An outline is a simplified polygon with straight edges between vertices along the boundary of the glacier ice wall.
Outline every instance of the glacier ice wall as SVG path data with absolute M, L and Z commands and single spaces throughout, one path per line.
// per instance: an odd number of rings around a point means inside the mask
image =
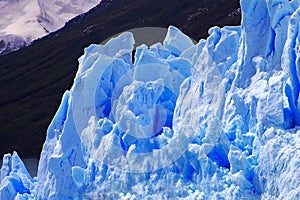
M 32 180 L 17 154 L 5 156 L 1 172 L 0 199 L 208 199 L 300 199 L 300 119 L 299 80 L 300 72 L 299 56 L 299 29 L 300 5 L 299 1 L 273 0 L 241 0 L 242 18 L 241 26 L 220 28 L 215 26 L 209 30 L 210 37 L 194 45 L 191 40 L 176 28 L 171 26 L 163 44 L 156 44 L 150 47 L 143 45 L 134 50 L 134 39 L 132 34 L 127 32 L 111 40 L 105 45 L 90 45 L 79 60 L 79 68 L 71 90 L 65 93 L 60 106 L 48 129 L 47 136 L 41 155 L 37 177 Z

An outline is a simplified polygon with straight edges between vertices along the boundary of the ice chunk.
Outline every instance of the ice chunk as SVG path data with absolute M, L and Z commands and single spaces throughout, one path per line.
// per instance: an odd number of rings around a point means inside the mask
M 178 56 L 185 50 L 193 46 L 193 43 L 191 39 L 187 36 L 183 34 L 182 33 L 180 30 L 173 26 L 170 26 L 168 29 L 167 35 L 163 43 L 165 47 L 171 51 L 171 53 L 177 56 Z
M 14 197 L 18 194 L 26 194 L 24 193 L 30 194 L 34 187 L 35 182 L 31 177 L 28 172 L 24 164 L 15 151 L 13 154 L 14 155 L 6 154 L 3 159 L 3 164 L 1 168 L 0 191 L 0 199 L 14 199 Z

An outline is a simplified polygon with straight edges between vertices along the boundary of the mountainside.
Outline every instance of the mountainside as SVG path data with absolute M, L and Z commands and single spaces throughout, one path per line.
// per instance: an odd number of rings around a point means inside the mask
M 300 56 L 299 52 L 300 46 L 300 1 L 272 0 L 241 0 L 242 21 L 240 26 L 213 27 L 209 29 L 209 37 L 194 43 L 189 37 L 173 26 L 169 26 L 164 40 L 149 47 L 143 44 L 135 48 L 136 36 L 130 32 L 125 32 L 109 40 L 105 45 L 93 44 L 84 49 L 84 53 L 78 60 L 78 69 L 72 86 L 64 93 L 60 105 L 47 130 L 47 135 L 40 157 L 37 178 L 32 178 L 16 152 L 4 156 L 0 179 L 0 199 L 120 199 L 124 200 L 141 199 L 190 199 L 271 200 L 300 200 Z M 146 28 L 144 33 L 151 32 Z
M 117 0 L 113 1 L 103 0 L 100 5 L 89 12 L 72 20 L 62 29 L 40 40 L 35 41 L 32 45 L 18 51 L 0 57 L 1 68 L 0 75 L 0 142 L 0 156 L 17 149 L 21 156 L 39 156 L 42 144 L 45 139 L 46 130 L 58 106 L 64 91 L 71 87 L 78 64 L 77 60 L 83 53 L 83 49 L 92 43 L 99 43 L 114 34 L 133 28 L 150 26 L 167 27 L 171 25 L 175 25 L 192 38 L 196 40 L 207 37 L 208 28 L 215 25 L 222 26 L 240 24 L 239 1 L 225 1 L 195 0 L 166 0 L 158 4 L 152 0 Z
M 70 0 L 66 1 L 50 0 L 2 0 L 0 4 L 0 55 L 14 51 L 29 44 L 36 39 L 42 37 L 51 32 L 55 31 L 64 26 L 65 23 L 72 18 L 87 11 L 101 2 L 101 0 Z

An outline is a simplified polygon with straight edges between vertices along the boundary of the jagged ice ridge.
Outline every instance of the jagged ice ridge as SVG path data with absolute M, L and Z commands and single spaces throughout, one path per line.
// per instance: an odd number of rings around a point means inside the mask
M 300 72 L 299 35 L 300 1 L 272 0 L 241 0 L 242 20 L 241 26 L 220 28 L 214 27 L 209 30 L 210 37 L 194 45 L 191 40 L 176 28 L 171 26 L 163 44 L 155 44 L 149 48 L 144 45 L 137 48 L 132 63 L 132 53 L 134 49 L 134 39 L 132 34 L 127 32 L 111 40 L 105 45 L 90 45 L 79 60 L 79 68 L 71 90 L 65 92 L 60 106 L 48 129 L 47 136 L 41 155 L 37 177 L 31 178 L 17 153 L 4 155 L 1 172 L 0 199 L 196 199 L 300 199 L 300 115 L 299 84 Z

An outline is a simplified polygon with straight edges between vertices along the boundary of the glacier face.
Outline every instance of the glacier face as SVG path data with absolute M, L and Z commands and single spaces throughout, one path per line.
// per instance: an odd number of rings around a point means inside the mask
M 60 106 L 48 129 L 47 136 L 41 155 L 37 177 L 32 179 L 17 154 L 4 156 L 1 172 L 0 199 L 174 199 L 300 199 L 300 168 L 299 69 L 299 25 L 300 5 L 299 1 L 271 0 L 241 0 L 242 18 L 241 26 L 220 28 L 214 27 L 209 30 L 210 37 L 194 45 L 191 40 L 176 28 L 171 26 L 163 43 L 153 45 L 149 48 L 143 45 L 135 49 L 134 62 L 132 54 L 135 42 L 132 34 L 127 32 L 111 40 L 105 45 L 92 45 L 85 49 L 85 53 L 79 60 L 79 68 L 71 90 L 65 92 Z

